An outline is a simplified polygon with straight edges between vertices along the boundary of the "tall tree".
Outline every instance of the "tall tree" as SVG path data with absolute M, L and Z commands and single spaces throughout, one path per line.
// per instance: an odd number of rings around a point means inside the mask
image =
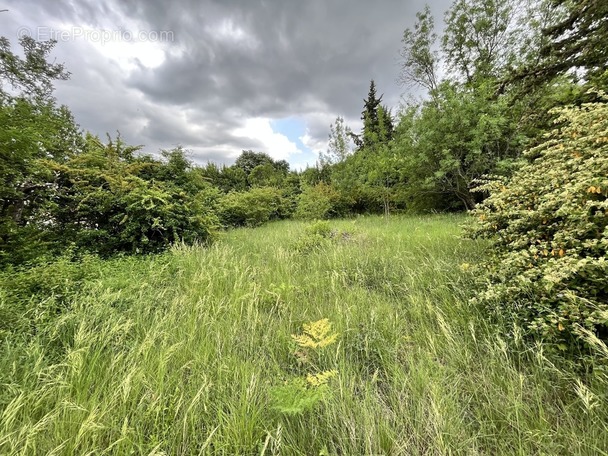
M 62 64 L 48 62 L 49 56 L 57 41 L 52 40 L 39 42 L 28 36 L 24 36 L 19 40 L 24 56 L 22 57 L 12 52 L 10 42 L 6 37 L 0 37 L 0 97 L 4 102 L 15 98 L 42 99 L 47 100 L 52 98 L 54 80 L 65 80 L 69 78 L 69 74 Z M 11 95 L 4 89 L 7 83 L 18 95 Z
M 517 9 L 520 3 L 518 0 L 456 0 L 446 14 L 446 28 L 442 40 L 442 45 L 448 67 L 455 72 L 468 84 L 474 83 L 476 79 L 494 78 L 500 76 L 508 65 L 512 64 L 517 57 L 517 43 L 521 33 L 517 20 L 519 16 Z
M 524 80 L 529 89 L 544 84 L 558 76 L 576 70 L 573 74 L 601 88 L 607 87 L 608 83 L 607 67 L 608 62 L 608 4 L 605 0 L 546 0 L 553 22 L 542 28 L 543 41 L 538 51 L 539 59 L 512 72 L 511 77 L 506 79 L 506 83 Z
M 381 122 L 385 123 L 388 119 L 385 108 L 381 105 L 383 95 L 377 96 L 375 81 L 371 79 L 368 96 L 364 101 L 364 109 L 361 118 L 363 122 L 363 131 L 362 129 L 360 148 L 371 149 L 380 143 L 382 134 L 381 129 Z
M 378 109 L 378 139 L 381 144 L 387 144 L 393 139 L 394 133 L 394 124 L 392 114 L 390 109 L 385 105 L 381 105 Z
M 278 171 L 285 174 L 289 173 L 289 165 L 287 161 L 283 160 L 275 161 L 268 154 L 261 152 L 256 152 L 249 150 L 243 150 L 241 154 L 235 162 L 234 166 L 243 170 L 247 176 L 258 166 L 269 164 Z
M 43 163 L 47 158 L 62 162 L 82 147 L 82 137 L 68 108 L 56 106 L 53 96 L 53 80 L 66 79 L 69 75 L 61 65 L 47 61 L 55 42 L 51 41 L 40 43 L 28 37 L 21 38 L 22 56 L 12 51 L 8 39 L 0 36 L 0 126 L 0 215 L 0 242 L 3 253 L 0 257 L 0 263 L 5 259 L 16 262 L 23 261 L 44 251 L 43 227 L 47 220 L 48 206 L 51 202 L 52 187 L 52 173 Z
M 417 20 L 413 29 L 405 29 L 402 40 L 403 46 L 400 52 L 401 60 L 401 70 L 398 79 L 399 84 L 403 86 L 410 87 L 414 85 L 420 85 L 430 92 L 436 90 L 438 85 L 437 68 L 439 61 L 439 57 L 437 51 L 433 49 L 437 40 L 437 36 L 434 30 L 434 19 L 428 4 L 423 11 L 416 14 Z
M 497 174 L 506 171 L 522 149 L 521 140 L 516 123 L 512 120 L 507 98 L 502 97 L 494 102 L 488 102 L 492 87 L 487 85 L 474 91 L 460 84 L 446 82 L 441 83 L 434 99 L 413 107 L 403 112 L 394 144 L 394 148 L 402 159 L 401 171 L 408 184 L 412 204 L 419 207 L 426 205 L 439 209 L 472 209 L 483 195 L 471 193 L 476 180 L 487 174 Z

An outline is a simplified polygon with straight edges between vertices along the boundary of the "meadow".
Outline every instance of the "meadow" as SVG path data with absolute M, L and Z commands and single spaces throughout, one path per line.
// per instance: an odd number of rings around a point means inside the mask
M 364 217 L 315 225 L 296 221 L 275 222 L 256 229 L 237 229 L 225 233 L 211 246 L 179 246 L 162 255 L 101 260 L 86 257 L 76 266 L 65 261 L 26 273 L 7 275 L 0 292 L 0 429 L 0 455 L 419 455 L 464 454 L 469 455 L 608 454 L 608 410 L 605 393 L 608 382 L 604 369 L 578 369 L 522 337 L 518 328 L 506 327 L 469 302 L 475 291 L 476 266 L 487 254 L 485 243 L 462 238 L 463 215 L 422 216 Z M 291 335 L 304 335 L 304 325 L 326 319 L 328 343 L 305 347 Z M 319 384 L 304 379 L 311 375 L 330 372 Z

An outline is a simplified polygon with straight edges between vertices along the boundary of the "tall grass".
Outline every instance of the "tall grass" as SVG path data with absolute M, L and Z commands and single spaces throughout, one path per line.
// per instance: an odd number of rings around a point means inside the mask
M 284 454 L 288 455 L 545 454 L 608 454 L 608 408 L 606 402 L 607 375 L 600 369 L 581 377 L 572 369 L 556 365 L 539 347 L 526 345 L 515 331 L 499 332 L 479 310 L 468 304 L 473 282 L 469 266 L 483 257 L 483 244 L 460 239 L 459 216 L 437 216 L 382 219 L 374 217 L 332 222 L 332 227 L 343 232 L 313 249 L 298 250 L 298 240 L 305 236 L 304 224 L 291 221 L 229 232 L 211 248 L 180 247 L 163 256 L 138 259 L 123 259 L 100 264 L 52 317 L 32 325 L 26 337 L 15 331 L 4 337 L 0 354 L 0 454 L 15 455 L 129 454 L 162 455 Z M 340 337 L 324 356 L 324 365 L 339 372 L 329 385 L 331 393 L 311 411 L 289 416 L 272 407 L 272 389 L 305 371 L 297 359 L 291 335 L 300 332 L 303 323 L 328 317 Z

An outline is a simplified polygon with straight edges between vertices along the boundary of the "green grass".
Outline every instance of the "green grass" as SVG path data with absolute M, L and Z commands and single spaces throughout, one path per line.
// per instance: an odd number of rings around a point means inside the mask
M 599 369 L 580 378 L 572 369 L 557 366 L 538 346 L 527 346 L 514 330 L 506 337 L 467 301 L 474 291 L 471 269 L 484 255 L 483 244 L 460 239 L 461 216 L 371 218 L 330 222 L 333 228 L 349 234 L 303 244 L 306 224 L 292 221 L 228 232 L 212 248 L 180 247 L 162 256 L 89 263 L 86 277 L 58 296 L 52 294 L 25 304 L 29 323 L 0 333 L 0 455 L 145 454 L 187 455 L 276 454 L 288 455 L 545 454 L 608 454 L 608 414 L 605 373 Z M 301 333 L 303 323 L 328 318 L 340 337 L 318 355 L 318 367 L 339 371 L 328 385 L 328 394 L 309 411 L 287 416 L 273 407 L 272 391 L 311 369 L 299 362 L 291 335 Z M 0 294 L 0 311 L 14 300 L 6 286 Z

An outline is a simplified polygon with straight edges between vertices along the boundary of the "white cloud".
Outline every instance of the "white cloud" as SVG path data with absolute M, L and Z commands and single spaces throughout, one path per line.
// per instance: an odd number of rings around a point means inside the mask
M 247 31 L 233 20 L 230 18 L 225 18 L 218 23 L 206 27 L 212 37 L 219 41 L 238 46 L 245 46 L 251 49 L 255 49 L 259 46 L 259 42 L 253 34 Z
M 293 155 L 303 153 L 294 142 L 293 142 L 286 136 L 273 130 L 271 124 L 271 119 L 265 118 L 252 118 L 246 120 L 244 126 L 233 131 L 233 136 L 254 139 L 260 142 L 264 146 L 262 152 L 267 152 L 274 160 L 285 160 Z
M 147 68 L 156 68 L 163 64 L 166 59 L 165 52 L 157 43 L 149 42 L 136 42 L 124 43 L 116 41 L 105 43 L 93 43 L 99 52 L 111 61 L 115 62 L 124 70 L 129 72 L 138 69 L 141 65 Z
M 304 135 L 299 137 L 300 141 L 315 154 L 318 156 L 320 152 L 326 152 L 328 145 L 328 140 L 320 140 L 310 135 L 309 129 L 307 129 Z

